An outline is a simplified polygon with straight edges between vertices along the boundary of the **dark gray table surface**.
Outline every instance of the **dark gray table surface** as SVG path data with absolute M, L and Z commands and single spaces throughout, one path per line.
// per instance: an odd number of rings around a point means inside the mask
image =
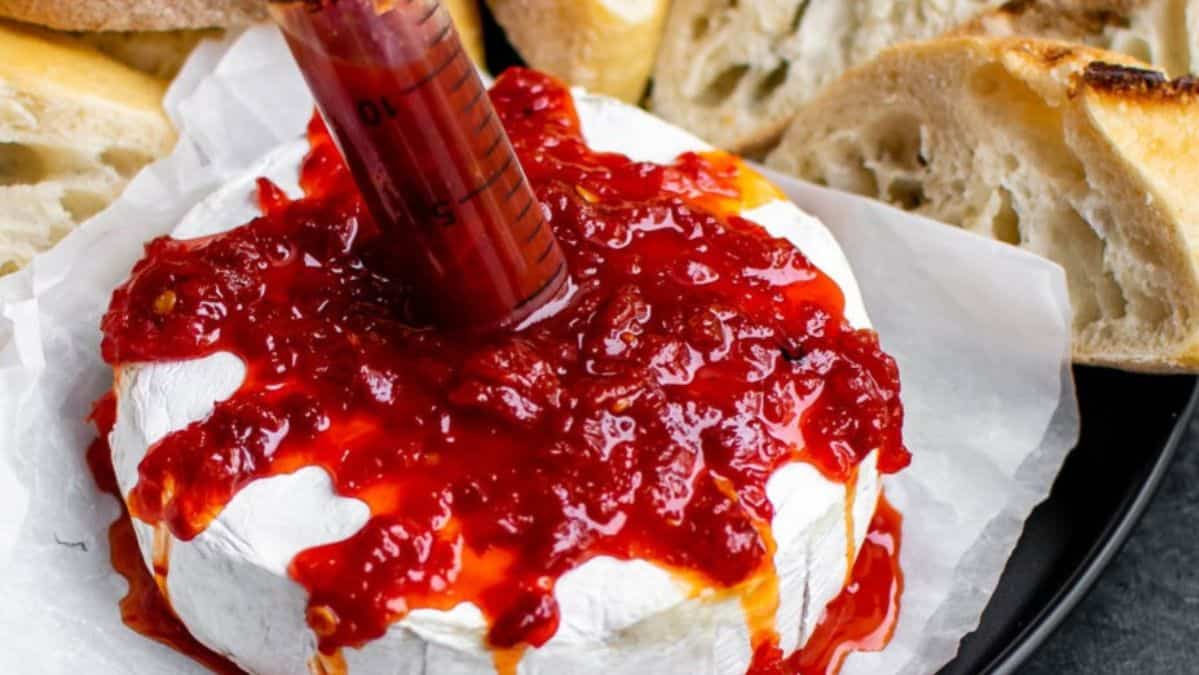
M 1199 421 L 1194 421 L 1158 494 L 1126 546 L 1061 628 L 1021 671 L 1021 675 L 1122 675 L 1199 674 Z

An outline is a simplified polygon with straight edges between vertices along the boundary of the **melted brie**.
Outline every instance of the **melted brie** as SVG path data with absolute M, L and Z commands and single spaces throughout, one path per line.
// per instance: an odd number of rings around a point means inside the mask
M 286 574 L 291 559 L 305 549 L 346 539 L 364 526 L 370 515 L 365 503 L 335 495 L 328 474 L 311 466 L 293 474 L 258 480 L 240 492 L 202 534 L 188 543 L 170 538 L 167 588 L 174 610 L 199 641 L 256 675 L 303 675 L 316 654 L 316 638 L 305 622 L 306 591 Z M 521 654 L 517 673 L 556 675 L 743 675 L 751 660 L 750 630 L 740 596 L 713 592 L 699 593 L 652 563 L 600 557 L 560 577 L 555 592 L 561 611 L 561 627 L 547 645 Z M 846 486 L 826 480 L 808 464 L 796 463 L 780 468 L 766 486 L 776 514 L 773 521 L 780 600 L 775 621 L 785 653 L 804 645 L 829 601 L 842 589 L 851 563 L 849 553 L 860 548 L 880 493 L 880 478 L 873 453 L 862 464 L 857 481 Z M 244 365 L 229 353 L 178 363 L 129 364 L 116 371 L 117 421 L 110 438 L 118 482 L 125 495 L 137 484 L 139 464 L 154 442 L 211 414 L 215 404 L 233 395 L 244 379 Z M 377 641 L 343 652 L 350 675 L 488 675 L 496 671 L 494 656 L 486 644 L 487 623 L 477 607 L 465 603 L 451 611 L 414 610 Z M 623 153 L 637 160 L 667 163 L 683 152 L 710 150 L 702 141 L 633 107 L 577 92 L 576 102 L 587 142 L 597 150 Z M 172 233 L 181 240 L 227 231 L 257 216 L 254 179 L 264 175 L 298 198 L 298 173 L 309 144 L 301 139 L 274 151 L 242 176 L 200 203 Z M 858 328 L 869 326 L 857 285 L 839 247 L 824 226 L 789 202 L 777 201 L 741 214 L 796 245 L 844 290 L 847 319 Z M 139 544 L 149 567 L 152 553 L 153 528 L 135 519 Z

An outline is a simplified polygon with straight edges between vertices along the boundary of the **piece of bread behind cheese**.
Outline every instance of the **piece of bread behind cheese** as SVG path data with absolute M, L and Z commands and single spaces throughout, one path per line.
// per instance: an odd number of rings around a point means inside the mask
M 61 30 L 88 32 L 77 36 L 96 48 L 133 67 L 160 77 L 170 77 L 177 73 L 186 57 L 201 39 L 220 34 L 210 28 L 238 26 L 267 19 L 266 0 L 88 0 L 84 2 L 69 0 L 0 0 L 0 15 Z M 454 21 L 469 55 L 481 66 L 484 62 L 483 33 L 477 0 L 441 0 Z
M 1178 75 L 1199 69 L 1199 0 L 873 0 L 676 0 L 669 18 L 660 57 L 655 69 L 652 108 L 658 114 L 728 149 L 755 154 L 769 149 L 792 114 L 846 69 L 871 59 L 881 50 L 899 42 L 930 38 L 948 32 L 960 32 L 1054 38 L 1082 42 L 1132 55 Z
M 243 25 L 266 18 L 266 0 L 0 0 L 0 16 L 68 31 L 148 31 L 219 27 Z
M 1013 0 L 993 11 L 987 12 L 960 28 L 958 32 L 999 36 L 1032 36 L 1082 43 L 1126 54 L 1157 67 L 1174 77 L 1199 72 L 1199 0 Z
M 790 116 L 818 90 L 848 68 L 865 61 L 884 48 L 899 41 L 931 37 L 969 20 L 981 11 L 999 6 L 1001 0 L 714 0 L 674 0 L 655 71 L 651 106 L 654 112 L 717 145 L 733 151 L 753 153 L 773 143 Z
M 1199 81 L 1189 78 L 1170 81 L 1160 72 L 1114 65 L 1133 63 L 1129 57 L 1069 44 L 1016 38 L 952 37 L 898 46 L 845 75 L 799 112 L 768 160 L 769 166 L 804 178 L 870 196 L 1045 256 L 1065 267 L 1074 312 L 1075 356 L 1079 362 L 1146 371 L 1199 371 L 1199 202 L 1194 195 L 1199 179 Z
M 593 92 L 611 96 L 633 103 L 639 102 L 644 94 L 658 49 L 670 0 L 488 0 L 488 5 L 521 57 L 531 66 L 553 74 L 574 85 L 582 86 Z
M 116 198 L 131 177 L 147 163 L 168 153 L 176 136 L 160 105 L 167 83 L 120 64 L 76 40 L 46 31 L 0 21 L 0 274 L 16 269 Z

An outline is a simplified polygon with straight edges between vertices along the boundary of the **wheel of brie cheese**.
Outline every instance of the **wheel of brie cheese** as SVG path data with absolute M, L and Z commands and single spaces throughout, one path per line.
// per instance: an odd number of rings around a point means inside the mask
M 828 231 L 739 161 L 632 107 L 569 90 L 541 74 L 516 69 L 499 78 L 491 96 L 539 199 L 533 217 L 554 229 L 572 269 L 572 294 L 552 313 L 510 334 L 485 337 L 448 334 L 424 326 L 321 123 L 197 206 L 169 237 L 152 243 L 104 318 L 104 357 L 114 367 L 116 421 L 108 437 L 119 488 L 130 510 L 142 554 L 175 614 L 199 642 L 255 675 L 348 674 L 743 674 L 766 651 L 790 656 L 808 642 L 830 601 L 845 587 L 879 500 L 882 475 L 905 466 L 896 366 L 877 346 L 849 266 Z

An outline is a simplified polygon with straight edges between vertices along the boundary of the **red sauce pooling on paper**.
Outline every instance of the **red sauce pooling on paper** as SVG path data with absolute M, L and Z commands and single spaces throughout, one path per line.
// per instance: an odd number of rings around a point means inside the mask
M 775 644 L 769 644 L 759 647 L 748 675 L 836 675 L 849 654 L 856 651 L 879 651 L 886 647 L 896 627 L 903 588 L 903 576 L 900 564 L 902 517 L 883 497 L 879 503 L 847 585 L 830 603 L 816 629 L 803 648 L 785 660 Z
M 164 644 L 190 657 L 218 675 L 242 675 L 243 671 L 223 657 L 200 644 L 174 614 L 146 566 L 138 544 L 132 522 L 121 498 L 114 471 L 107 437 L 115 424 L 116 398 L 111 392 L 97 402 L 90 417 L 100 435 L 88 448 L 86 459 L 98 488 L 103 492 L 113 495 L 121 502 L 122 513 L 109 529 L 110 559 L 113 567 L 128 583 L 128 592 L 119 604 L 123 622 L 137 633 Z
M 154 240 L 104 317 L 103 353 L 109 364 L 198 358 L 225 350 L 244 360 L 248 376 L 239 391 L 204 420 L 161 440 L 144 459 L 129 499 L 134 516 L 188 540 L 202 532 L 237 492 L 255 480 L 317 465 L 329 472 L 338 494 L 367 502 L 373 516 L 363 529 L 345 541 L 301 552 L 289 571 L 310 593 L 308 616 L 324 654 L 371 641 L 414 608 L 447 609 L 469 600 L 490 620 L 489 641 L 498 649 L 545 643 L 559 626 L 553 585 L 562 574 L 599 555 L 652 560 L 704 585 L 734 591 L 773 576 L 766 481 L 782 463 L 809 461 L 830 478 L 845 482 L 865 455 L 877 448 L 884 472 L 905 467 L 898 371 L 871 331 L 854 330 L 845 322 L 841 290 L 794 247 L 733 214 L 774 197 L 773 189 L 733 157 L 721 153 L 687 154 L 665 167 L 588 149 L 568 89 L 546 75 L 515 69 L 500 78 L 490 95 L 540 201 L 536 206 L 557 235 L 578 288 L 565 310 L 520 332 L 484 337 L 435 331 L 423 325 L 387 251 L 323 125 L 314 121 L 301 182 L 306 197 L 293 201 L 266 181 L 259 182 L 263 216 L 236 230 L 196 241 Z

